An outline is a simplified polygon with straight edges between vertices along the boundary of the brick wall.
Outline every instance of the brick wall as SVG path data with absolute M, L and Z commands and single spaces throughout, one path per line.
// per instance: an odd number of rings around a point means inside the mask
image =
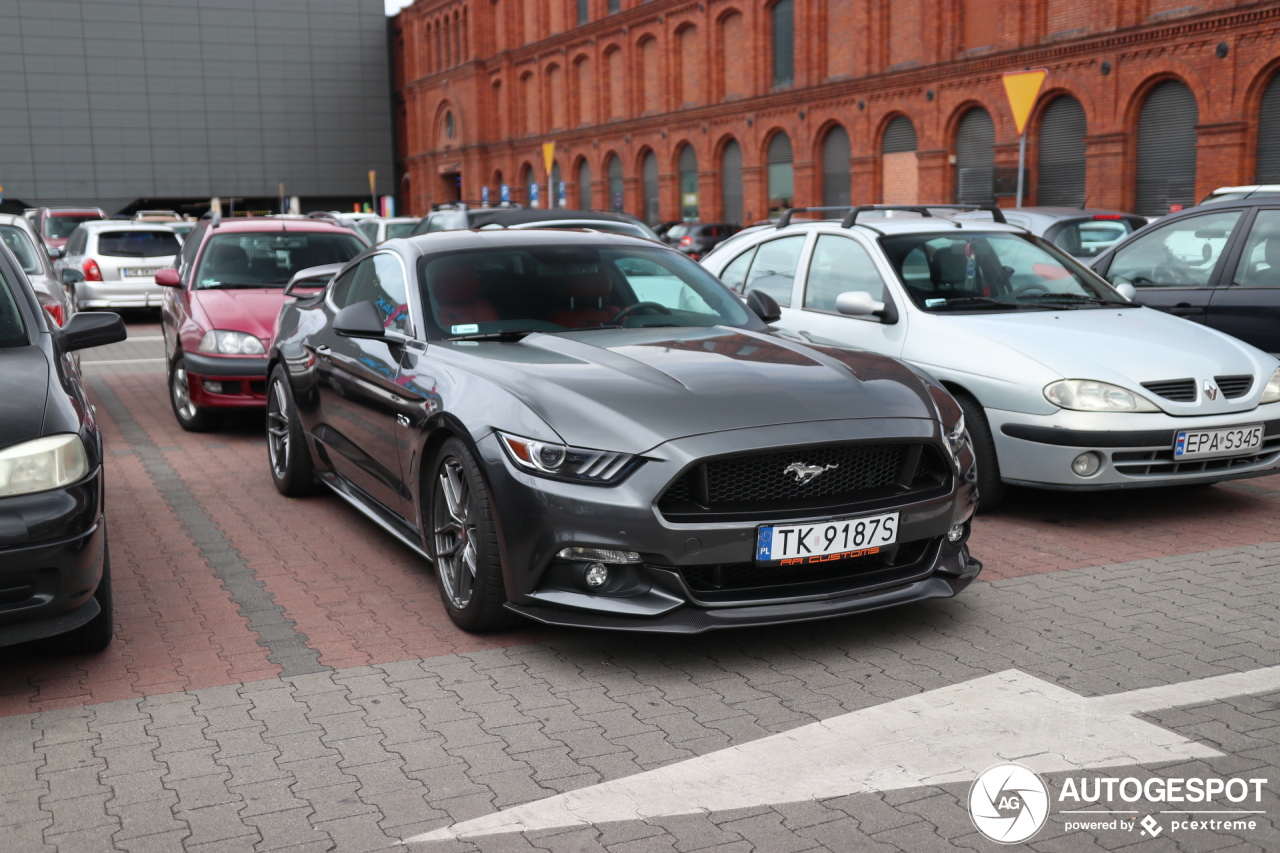
M 964 112 L 979 105 L 994 117 L 996 169 L 1016 166 L 1018 140 L 1000 81 L 1001 73 L 1037 66 L 1050 71 L 1036 114 L 1060 95 L 1078 99 L 1087 117 L 1085 192 L 1090 207 L 1134 208 L 1138 116 L 1147 93 L 1160 79 L 1178 79 L 1192 91 L 1198 104 L 1196 198 L 1221 185 L 1253 182 L 1260 92 L 1280 66 L 1280 3 L 1167 0 L 810 0 L 795 3 L 795 84 L 771 89 L 769 11 L 763 0 L 623 0 L 621 13 L 607 14 L 607 0 L 590 0 L 590 22 L 578 27 L 574 0 L 419 0 L 394 19 L 398 94 L 408 120 L 400 153 L 406 207 L 416 214 L 452 197 L 453 185 L 441 171 L 461 163 L 462 197 L 476 200 L 498 170 L 511 181 L 526 162 L 545 187 L 540 145 L 554 140 L 570 199 L 578 199 L 577 163 L 589 163 L 596 206 L 608 201 L 606 157 L 616 151 L 623 165 L 626 208 L 641 215 L 640 163 L 648 149 L 658 156 L 661 219 L 678 219 L 677 154 L 686 142 L 697 152 L 701 218 L 717 219 L 723 194 L 718 160 L 730 139 L 743 148 L 744 217 L 757 219 L 766 212 L 765 146 L 772 131 L 785 130 L 794 144 L 795 204 L 819 204 L 822 197 L 821 134 L 837 123 L 851 136 L 850 171 L 853 203 L 880 202 L 889 186 L 902 186 L 901 163 L 884 164 L 879 135 L 893 114 L 910 117 L 918 136 L 914 192 L 922 202 L 953 200 L 955 133 Z M 1027 203 L 1035 203 L 1038 119 L 1033 115 L 1027 146 L 1031 176 Z M 432 131 L 445 111 L 454 112 L 459 130 L 447 143 Z

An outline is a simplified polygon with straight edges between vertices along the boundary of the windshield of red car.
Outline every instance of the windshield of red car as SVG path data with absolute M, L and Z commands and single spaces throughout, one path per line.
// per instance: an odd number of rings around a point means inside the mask
M 284 287 L 297 271 L 312 267 L 348 261 L 366 248 L 365 244 L 351 233 L 285 232 L 276 230 L 269 232 L 245 232 L 217 234 L 210 239 L 203 250 L 195 280 L 197 289 L 248 287 Z

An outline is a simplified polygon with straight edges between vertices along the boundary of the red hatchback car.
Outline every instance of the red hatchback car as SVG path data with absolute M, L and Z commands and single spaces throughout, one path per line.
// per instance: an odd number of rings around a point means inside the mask
M 367 243 L 351 229 L 319 220 L 254 218 L 223 220 L 212 216 L 201 220 L 185 241 L 174 267 L 162 269 L 156 275 L 157 283 L 167 288 L 162 306 L 162 320 L 168 368 L 168 383 L 173 411 L 180 425 L 188 431 L 203 431 L 214 427 L 219 410 L 265 406 L 266 358 L 288 282 L 299 270 L 346 262 L 367 248 Z

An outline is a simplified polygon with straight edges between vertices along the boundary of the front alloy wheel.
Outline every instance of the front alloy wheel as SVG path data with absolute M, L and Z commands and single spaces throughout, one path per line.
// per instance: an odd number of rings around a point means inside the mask
M 215 414 L 209 410 L 195 405 L 191 399 L 189 382 L 185 367 L 185 359 L 179 355 L 170 366 L 169 382 L 171 403 L 176 419 L 184 430 L 195 432 L 205 432 L 214 426 Z
M 301 497 L 313 494 L 318 489 L 313 464 L 297 412 L 288 378 L 284 368 L 277 365 L 271 376 L 270 388 L 267 398 L 267 440 L 269 460 L 274 485 L 281 494 L 290 497 Z
M 506 596 L 489 497 L 473 457 L 461 441 L 449 438 L 438 455 L 431 483 L 432 500 L 427 513 L 430 519 L 430 541 L 443 601 L 451 619 L 465 630 L 478 632 L 498 629 L 511 624 L 512 614 L 504 608 Z

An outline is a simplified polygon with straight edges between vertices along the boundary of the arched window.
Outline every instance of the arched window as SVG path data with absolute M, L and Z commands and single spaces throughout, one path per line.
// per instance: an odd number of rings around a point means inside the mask
M 589 210 L 593 208 L 592 195 L 592 174 L 589 162 L 584 159 L 579 166 L 577 177 L 578 201 L 578 208 L 584 210 Z
M 772 213 L 779 212 L 793 205 L 794 190 L 793 167 L 793 154 L 791 142 L 786 133 L 779 131 L 770 140 L 767 156 L 768 211 Z
M 1085 135 L 1087 131 L 1087 121 L 1082 105 L 1073 97 L 1064 95 L 1054 99 L 1044 111 L 1040 123 L 1038 143 L 1037 193 L 1036 198 L 1039 205 L 1082 207 L 1086 199 Z
M 730 140 L 724 147 L 721 158 L 721 177 L 722 217 L 727 222 L 738 224 L 743 223 L 743 199 L 742 152 L 739 143 L 735 140 Z
M 851 194 L 851 174 L 850 170 L 851 144 L 847 131 L 841 125 L 835 125 L 827 133 L 823 141 L 822 154 L 823 159 L 822 168 L 823 183 L 822 190 L 824 206 L 837 206 L 850 204 Z
M 662 80 L 664 75 L 657 38 L 649 37 L 639 44 L 640 62 L 639 82 L 642 94 L 642 111 L 646 113 L 660 112 L 662 108 Z
M 966 112 L 959 125 L 955 143 L 956 171 L 956 183 L 955 202 L 965 204 L 994 204 L 994 125 L 990 114 L 980 106 Z
M 705 78 L 701 60 L 701 47 L 696 26 L 688 25 L 678 31 L 677 36 L 678 43 L 677 56 L 679 66 L 677 70 L 679 106 L 694 106 L 702 102 L 704 95 Z
M 566 207 L 560 197 L 560 192 L 562 180 L 562 176 L 560 166 L 558 162 L 553 162 L 553 164 L 550 176 L 549 196 L 547 200 L 547 207 Z
M 576 11 L 577 15 L 576 19 L 578 25 L 583 25 L 589 22 L 589 0 L 576 0 Z
M 1144 216 L 1159 216 L 1169 213 L 1173 205 L 1194 205 L 1197 162 L 1195 125 L 1199 122 L 1198 108 L 1194 95 L 1184 83 L 1173 79 L 1159 83 L 1148 95 L 1139 114 L 1137 142 L 1136 197 L 1135 212 Z
M 606 116 L 610 120 L 624 118 L 627 114 L 625 99 L 625 72 L 621 49 L 615 47 L 604 55 L 606 74 L 608 79 Z
M 525 135 L 537 134 L 539 128 L 538 113 L 538 104 L 537 89 L 534 82 L 532 73 L 526 73 L 520 79 L 521 94 L 520 105 L 523 118 L 521 132 Z
M 547 74 L 548 104 L 549 108 L 548 125 L 553 130 L 559 130 L 566 127 L 568 118 L 566 114 L 564 76 L 561 66 L 556 63 L 548 67 Z
M 686 144 L 681 150 L 678 162 L 681 218 L 687 220 L 695 220 L 699 218 L 698 177 L 698 166 L 696 153 L 692 145 Z
M 496 121 L 497 139 L 506 139 L 508 135 L 508 120 L 505 94 L 500 80 L 494 80 L 492 87 L 493 100 L 492 104 Z
M 741 13 L 733 12 L 720 19 L 718 27 L 716 54 L 720 60 L 722 71 L 720 99 L 729 99 L 743 97 L 748 94 L 748 83 L 751 69 L 749 51 L 741 49 L 746 37 L 743 17 Z
M 899 115 L 892 119 L 886 127 L 882 138 L 881 199 L 883 203 L 896 204 L 915 204 L 918 200 L 918 186 L 917 135 L 912 121 L 905 116 Z
M 614 153 L 609 159 L 606 168 L 608 183 L 608 194 L 607 205 L 611 210 L 622 211 L 625 204 L 622 166 L 620 158 Z
M 651 149 L 645 155 L 642 161 L 642 203 L 645 221 L 652 226 L 660 222 L 660 210 L 657 157 Z
M 772 85 L 776 87 L 781 86 L 790 86 L 794 81 L 794 9 L 793 0 L 778 0 L 770 9 L 771 33 Z
M 1280 74 L 1276 74 L 1270 81 L 1264 92 L 1260 107 L 1258 129 L 1258 142 L 1255 179 L 1258 184 L 1271 184 L 1280 183 Z
M 519 190 L 528 201 L 529 205 L 533 207 L 533 199 L 535 194 L 541 194 L 533 188 L 534 182 L 534 175 L 532 165 L 526 162 L 521 166 L 519 174 L 520 175 Z M 513 201 L 516 200 L 513 196 Z
M 590 57 L 583 55 L 576 60 L 573 67 L 575 76 L 573 91 L 574 95 L 573 102 L 575 113 L 570 126 L 575 127 L 596 123 L 596 112 L 595 107 L 596 89 L 592 65 Z

